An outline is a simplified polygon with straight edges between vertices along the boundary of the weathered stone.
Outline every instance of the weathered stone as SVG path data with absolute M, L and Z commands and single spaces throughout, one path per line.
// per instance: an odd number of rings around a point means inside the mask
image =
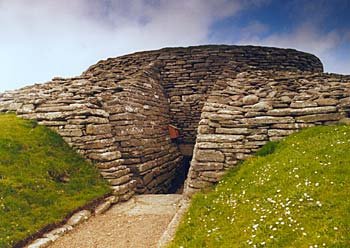
M 207 112 L 202 114 L 202 118 L 206 118 L 210 119 L 214 121 L 231 120 L 235 119 L 236 117 L 230 114 L 222 114 Z
M 224 166 L 224 163 L 210 162 L 203 163 L 197 162 L 195 162 L 192 166 L 193 170 L 198 171 L 207 171 L 218 170 L 222 170 Z
M 127 201 L 136 193 L 133 191 L 132 191 L 128 192 L 128 193 L 121 196 L 120 199 L 122 201 Z
M 271 127 L 275 129 L 297 129 L 310 127 L 315 125 L 312 124 L 300 123 L 299 123 L 294 123 L 290 124 L 273 124 Z
M 255 104 L 259 101 L 259 97 L 258 97 L 255 95 L 250 95 L 243 97 L 242 102 L 243 100 L 243 104 L 247 105 L 251 105 Z
M 318 105 L 321 106 L 333 106 L 337 105 L 338 101 L 334 99 L 330 98 L 320 98 L 316 100 L 315 100 Z
M 52 240 L 48 238 L 41 238 L 34 241 L 34 242 L 27 246 L 27 248 L 44 248 L 49 246 L 52 242 Z
M 16 102 L 9 104 L 9 106 L 7 106 L 7 110 L 10 111 L 16 111 L 20 109 L 22 107 L 23 103 L 14 103 Z
M 311 115 L 296 117 L 296 121 L 301 122 L 315 122 L 324 121 L 339 120 L 342 118 L 341 114 L 337 113 L 333 113 L 329 114 L 319 114 Z
M 202 150 L 198 149 L 195 154 L 196 158 L 198 161 L 213 162 L 224 162 L 225 158 L 223 153 L 219 151 L 215 150 Z
M 60 135 L 68 137 L 79 137 L 83 136 L 83 134 L 82 130 L 78 129 L 59 129 L 58 132 Z
M 263 116 L 259 116 L 254 118 L 248 119 L 247 118 L 246 123 L 251 124 L 260 124 L 264 125 L 280 123 L 293 123 L 294 121 L 295 120 L 291 117 L 279 117 Z
M 290 97 L 286 96 L 283 96 L 280 98 L 281 102 L 286 103 L 290 103 L 292 101 Z
M 197 143 L 197 148 L 206 149 L 219 149 L 228 148 L 232 148 L 237 145 L 236 144 L 232 142 L 228 143 L 224 143 L 208 142 L 201 142 Z
M 55 229 L 54 229 L 51 231 L 43 235 L 43 237 L 48 238 L 52 240 L 52 237 L 59 237 L 72 230 L 73 228 L 72 226 L 65 224 L 67 225 L 64 225 Z
M 157 166 L 157 162 L 155 161 L 150 161 L 139 165 L 138 168 L 140 172 L 144 172 L 145 171 L 153 168 Z
M 231 115 L 232 116 L 241 115 L 242 113 L 241 111 L 226 109 L 220 109 L 216 112 L 219 114 Z
M 327 106 L 323 107 L 317 107 L 311 108 L 293 109 L 291 110 L 291 114 L 294 115 L 305 115 L 314 114 L 323 113 L 336 112 L 337 110 L 337 108 L 333 106 Z
M 182 96 L 182 101 L 187 102 L 194 102 L 199 100 L 203 97 L 202 96 L 201 94 L 193 94 L 189 95 L 186 95 Z
M 347 98 L 340 99 L 339 102 L 339 106 L 342 107 L 350 107 L 350 97 L 345 97 Z
M 269 130 L 268 131 L 268 135 L 271 136 L 286 136 L 291 134 L 296 131 L 292 130 L 288 130 L 278 129 L 271 129 Z
M 342 119 L 338 121 L 343 124 L 350 125 L 350 118 L 342 118 Z
M 113 194 L 118 196 L 123 195 L 130 191 L 133 191 L 136 186 L 137 182 L 136 180 L 132 180 L 127 183 L 122 185 L 114 186 L 112 186 L 113 192 Z
M 97 168 L 102 169 L 108 169 L 123 164 L 124 160 L 122 159 L 116 159 L 118 160 L 108 161 L 102 162 L 100 161 L 96 163 Z
M 33 111 L 35 108 L 36 107 L 32 104 L 27 104 L 23 105 L 19 110 L 16 111 L 19 113 L 28 113 L 33 112 Z
M 144 185 L 148 185 L 154 178 L 155 177 L 155 173 L 156 172 L 152 171 L 148 173 L 143 176 L 142 181 Z
M 295 101 L 297 102 L 292 102 L 290 105 L 291 108 L 303 108 L 312 107 L 316 107 L 319 105 L 315 102 L 299 101 Z
M 95 153 L 90 154 L 88 155 L 90 159 L 98 161 L 106 161 L 106 162 L 114 160 L 121 158 L 121 153 L 119 151 L 115 151 L 113 152 Z
M 105 124 L 109 123 L 109 120 L 106 118 L 99 117 L 93 116 L 89 116 L 85 121 L 85 123 L 101 124 Z
M 108 179 L 112 179 L 121 177 L 128 174 L 130 172 L 130 168 L 126 168 L 124 169 L 113 171 L 104 171 L 106 170 L 101 171 L 101 175 L 105 178 Z
M 113 196 L 108 196 L 110 197 L 106 198 L 106 202 L 107 201 L 111 203 L 111 205 L 118 203 L 119 199 L 120 198 L 115 195 L 111 195 Z M 116 187 L 118 187 L 117 185 Z
M 219 181 L 222 177 L 223 177 L 224 173 L 223 171 L 219 172 L 215 171 L 203 171 L 205 172 L 201 172 L 200 175 L 202 177 L 210 178 L 214 179 L 215 182 Z
M 74 111 L 74 115 L 79 116 L 79 115 L 84 116 L 95 116 L 107 118 L 109 117 L 109 113 L 102 109 L 79 109 Z
M 68 112 L 50 112 L 46 113 L 35 113 L 35 117 L 34 118 L 38 120 L 64 120 L 71 114 Z
M 242 135 L 233 135 L 215 134 L 210 134 L 206 135 L 202 135 L 198 136 L 197 141 L 202 142 L 211 142 L 215 143 L 216 142 L 221 143 L 234 142 L 240 140 L 241 140 L 245 137 Z
M 111 206 L 111 202 L 110 201 L 106 201 L 98 205 L 94 211 L 95 214 L 98 215 L 103 213 L 107 211 Z
M 270 104 L 267 102 L 260 102 L 255 104 L 252 106 L 252 110 L 253 109 L 256 111 L 266 111 L 272 108 Z
M 130 175 L 125 175 L 118 178 L 114 179 L 107 179 L 111 185 L 116 186 L 123 184 L 130 181 L 131 177 Z
M 96 135 L 100 134 L 111 133 L 111 126 L 109 124 L 101 125 L 97 125 L 89 124 L 86 129 L 86 133 L 89 135 Z
M 201 189 L 209 186 L 213 184 L 212 183 L 198 179 L 199 180 L 193 180 L 189 182 L 189 187 L 197 189 Z
M 67 222 L 67 225 L 74 226 L 75 226 L 85 221 L 91 216 L 91 212 L 87 210 L 83 210 L 76 213 L 71 217 L 69 219 Z
M 253 134 L 255 135 L 251 135 L 247 136 L 247 139 L 250 140 L 255 140 L 259 141 L 266 140 L 267 136 L 264 134 Z
M 268 112 L 267 114 L 274 116 L 285 116 L 289 115 L 293 116 L 306 115 L 321 113 L 337 112 L 337 108 L 333 106 L 324 106 L 322 107 L 309 107 L 293 109 L 288 108 L 286 109 L 275 109 Z
M 267 112 L 267 115 L 276 116 L 286 116 L 291 115 L 291 113 L 292 109 L 288 108 L 284 108 L 280 109 L 273 109 Z
M 247 129 L 249 128 L 216 128 L 215 131 L 217 134 L 248 134 L 251 132 Z

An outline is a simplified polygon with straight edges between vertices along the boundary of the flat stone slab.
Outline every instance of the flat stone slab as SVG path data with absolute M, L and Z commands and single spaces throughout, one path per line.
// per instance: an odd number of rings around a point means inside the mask
M 55 241 L 48 247 L 57 248 L 78 248 L 82 247 L 87 248 L 129 248 L 127 247 L 144 248 L 157 247 L 157 243 L 166 229 L 175 214 L 179 208 L 184 196 L 177 194 L 171 194 L 167 195 L 161 194 L 156 195 L 142 195 L 136 196 L 127 202 L 116 205 L 103 214 L 97 215 L 77 226 L 74 230 Z

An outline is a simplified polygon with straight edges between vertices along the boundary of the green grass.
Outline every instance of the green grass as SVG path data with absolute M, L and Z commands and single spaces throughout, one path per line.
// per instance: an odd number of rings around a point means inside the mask
M 59 135 L 45 127 L 38 125 L 34 122 L 20 119 L 10 114 L 0 114 L 0 121 L 0 243 L 0 247 L 10 247 L 15 243 L 29 236 L 50 223 L 57 223 L 72 211 L 86 204 L 94 199 L 104 195 L 110 191 L 108 185 L 100 176 L 92 164 L 88 163 L 65 143 Z
M 244 162 L 237 168 L 231 171 L 227 175 L 213 190 L 195 195 L 192 201 L 189 211 L 185 215 L 177 231 L 175 241 L 168 247 L 289 247 L 350 247 L 350 126 L 324 126 L 307 129 L 293 135 L 278 143 L 271 143 L 257 153 L 264 156 L 256 156 Z

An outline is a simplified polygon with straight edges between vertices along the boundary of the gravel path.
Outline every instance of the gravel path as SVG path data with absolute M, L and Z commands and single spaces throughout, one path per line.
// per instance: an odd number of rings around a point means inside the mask
M 143 195 L 137 196 L 125 203 L 118 204 L 109 210 L 104 214 L 90 218 L 88 221 L 80 225 L 71 232 L 59 239 L 49 247 L 52 248 L 129 248 L 147 248 L 156 247 L 161 236 L 179 207 L 182 195 L 173 194 L 169 195 Z

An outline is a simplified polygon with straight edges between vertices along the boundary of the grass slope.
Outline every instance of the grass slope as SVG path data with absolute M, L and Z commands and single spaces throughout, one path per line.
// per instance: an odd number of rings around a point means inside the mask
M 195 195 L 190 208 L 179 227 L 174 241 L 169 247 L 313 247 L 350 247 L 350 126 L 324 126 L 307 129 L 292 135 L 279 143 L 271 143 L 266 146 L 253 158 L 249 159 L 227 175 L 212 191 Z
M 96 198 L 110 192 L 107 183 L 101 179 L 94 166 L 86 162 L 69 147 L 57 134 L 45 127 L 37 125 L 35 122 L 22 120 L 12 115 L 1 115 L 0 116 L 0 241 L 0 247 L 9 247 L 20 240 L 25 238 L 42 228 L 48 224 L 58 222 L 64 218 L 68 213 Z

